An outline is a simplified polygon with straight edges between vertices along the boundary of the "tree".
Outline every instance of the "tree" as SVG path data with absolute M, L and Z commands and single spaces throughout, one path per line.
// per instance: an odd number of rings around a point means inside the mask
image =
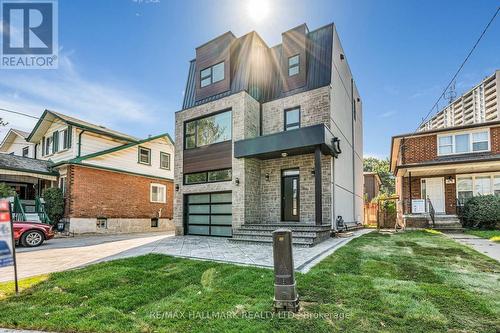
M 4 183 L 0 183 L 0 198 L 5 198 L 9 197 L 14 196 L 16 192 L 15 191 L 13 188 L 8 185 Z
M 395 179 L 390 171 L 389 158 L 382 159 L 378 159 L 374 157 L 367 157 L 363 159 L 363 168 L 364 172 L 376 172 L 380 176 L 382 184 L 381 188 L 381 192 L 387 195 L 392 195 L 395 191 Z

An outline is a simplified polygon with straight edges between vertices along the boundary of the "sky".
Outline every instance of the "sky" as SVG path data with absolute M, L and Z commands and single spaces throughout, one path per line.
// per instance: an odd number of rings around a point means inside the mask
M 328 0 L 182 0 L 58 0 L 59 68 L 54 70 L 0 70 L 0 107 L 39 116 L 46 109 L 51 109 L 139 137 L 168 132 L 174 135 L 174 114 L 181 108 L 190 60 L 194 58 L 196 47 L 229 30 L 239 37 L 255 29 L 270 46 L 281 43 L 281 33 L 305 22 L 313 30 L 331 22 L 335 23 L 355 81 L 362 97 L 364 118 L 364 155 L 383 158 L 389 155 L 391 136 L 414 131 L 432 107 L 499 5 L 498 0 Z M 456 91 L 460 95 L 500 67 L 500 17 L 497 18 L 456 80 Z M 30 131 L 36 120 L 0 111 L 0 117 L 10 125 L 0 130 L 0 138 L 12 127 Z M 256 8 L 254 1 L 267 1 L 266 6 Z

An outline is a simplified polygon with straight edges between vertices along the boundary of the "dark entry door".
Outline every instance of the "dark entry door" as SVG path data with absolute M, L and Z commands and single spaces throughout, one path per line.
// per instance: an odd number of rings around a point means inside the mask
M 283 172 L 282 181 L 282 221 L 299 221 L 300 202 L 299 193 L 299 177 L 298 170 L 288 170 Z

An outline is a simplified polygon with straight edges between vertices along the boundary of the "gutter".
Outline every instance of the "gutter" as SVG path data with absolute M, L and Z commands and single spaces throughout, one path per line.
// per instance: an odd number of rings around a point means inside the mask
M 80 157 L 81 155 L 81 145 L 82 135 L 84 134 L 85 130 L 83 130 L 79 133 L 78 140 L 78 152 L 77 157 Z

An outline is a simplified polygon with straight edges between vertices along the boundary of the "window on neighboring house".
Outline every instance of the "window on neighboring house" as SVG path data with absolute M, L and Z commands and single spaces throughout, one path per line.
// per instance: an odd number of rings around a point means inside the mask
M 24 157 L 28 157 L 29 155 L 29 147 L 24 147 L 22 150 L 22 156 Z
M 71 134 L 72 132 L 72 128 L 71 126 L 67 126 L 69 127 L 60 132 L 61 133 L 60 138 L 61 136 L 61 141 L 63 144 L 63 149 L 66 149 L 71 148 L 72 140 Z
M 195 184 L 216 182 L 225 181 L 230 181 L 232 178 L 232 169 L 223 169 L 225 170 L 220 170 L 204 172 L 192 173 L 184 175 L 184 182 L 186 185 Z
M 53 153 L 57 153 L 59 150 L 59 140 L 60 134 L 59 136 L 59 131 L 54 131 L 52 135 L 52 151 Z
M 160 154 L 160 168 L 168 170 L 170 170 L 170 154 L 162 152 Z
M 460 177 L 462 178 L 457 178 L 457 191 L 458 199 L 460 200 L 464 200 L 472 197 L 473 195 L 473 182 L 472 177 Z
M 166 186 L 161 184 L 151 184 L 151 186 L 150 201 L 154 203 L 166 203 Z
M 148 148 L 143 147 L 139 147 L 138 150 L 138 163 L 150 165 L 151 163 L 151 150 Z
M 452 135 L 448 135 L 438 136 L 438 155 L 443 155 L 458 154 L 476 152 L 489 151 L 489 131 L 481 131 L 483 132 L 461 133 Z
M 159 219 L 157 218 L 151 218 L 151 226 L 152 228 L 156 228 L 158 227 L 158 223 Z
M 499 196 L 500 196 L 500 175 L 496 175 L 498 176 L 494 176 L 493 181 L 493 185 L 494 195 Z
M 52 144 L 52 137 L 49 137 L 45 138 L 45 155 L 50 155 L 52 152 L 53 145 Z
M 190 149 L 230 140 L 232 136 L 232 120 L 231 111 L 225 111 L 217 114 L 191 121 L 185 123 L 185 136 L 184 134 L 185 149 Z
M 59 183 L 59 187 L 61 190 L 64 196 L 66 192 L 66 178 L 67 177 L 63 176 L 61 178 L 60 176 Z
M 205 87 L 211 84 L 224 80 L 224 62 L 222 62 L 217 64 L 210 67 L 204 69 L 200 71 L 200 87 Z
M 300 64 L 300 60 L 299 55 L 295 55 L 293 56 L 288 58 L 288 74 L 289 76 L 293 76 L 299 74 Z
M 296 129 L 300 128 L 300 109 L 299 107 L 291 109 L 285 110 L 285 131 Z
M 107 229 L 107 218 L 99 217 L 101 218 L 97 218 L 97 220 L 96 225 L 97 229 Z
M 489 176 L 478 176 L 480 177 L 475 177 L 474 182 L 474 195 L 486 195 L 491 194 L 491 177 Z

